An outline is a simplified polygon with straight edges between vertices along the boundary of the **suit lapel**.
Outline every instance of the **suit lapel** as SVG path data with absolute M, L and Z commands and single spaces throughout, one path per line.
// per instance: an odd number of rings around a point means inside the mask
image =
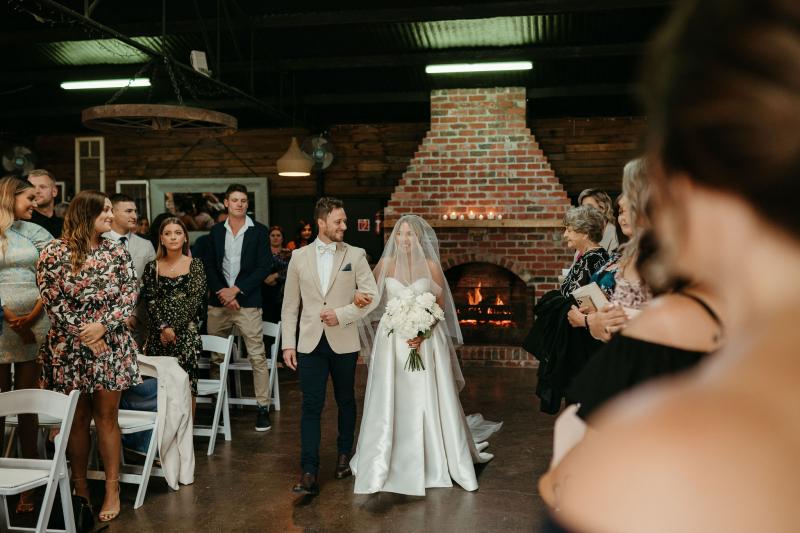
M 214 248 L 216 255 L 216 265 L 221 275 L 222 272 L 222 265 L 225 253 L 225 239 L 227 231 L 223 223 L 219 223 L 220 228 L 213 236 L 214 244 Z
M 310 271 L 315 286 L 320 295 L 324 296 L 320 284 L 318 267 L 317 262 L 317 253 L 315 241 L 312 241 L 312 243 L 306 246 L 306 253 L 309 271 Z
M 328 292 L 330 291 L 335 281 L 337 275 L 340 270 L 346 254 L 347 245 L 343 243 L 337 243 L 336 252 L 334 258 L 332 267 L 332 271 L 330 275 L 330 279 L 328 285 Z M 327 295 L 327 292 L 324 294 Z

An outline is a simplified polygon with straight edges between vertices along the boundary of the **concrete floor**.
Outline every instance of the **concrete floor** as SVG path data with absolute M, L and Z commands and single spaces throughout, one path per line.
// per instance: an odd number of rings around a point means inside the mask
M 207 438 L 196 438 L 196 483 L 171 493 L 162 479 L 152 478 L 143 508 L 132 510 L 135 486 L 122 485 L 122 514 L 104 531 L 113 532 L 196 532 L 200 531 L 273 532 L 451 532 L 536 531 L 545 511 L 534 482 L 547 466 L 551 451 L 553 417 L 539 413 L 534 393 L 536 376 L 533 369 L 465 368 L 466 387 L 461 396 L 465 413 L 480 412 L 489 420 L 504 420 L 504 428 L 494 436 L 488 450 L 496 455 L 492 462 L 479 466 L 479 490 L 470 494 L 457 486 L 449 489 L 428 489 L 426 497 L 411 497 L 387 493 L 366 496 L 353 494 L 353 479 L 335 480 L 331 474 L 335 463 L 336 407 L 330 387 L 323 418 L 322 466 L 320 475 L 321 493 L 318 497 L 298 497 L 289 490 L 298 479 L 300 400 L 299 385 L 293 372 L 281 370 L 282 411 L 272 414 L 273 429 L 263 434 L 253 431 L 254 410 L 232 410 L 233 441 L 218 440 L 215 456 L 206 457 Z M 359 366 L 357 380 L 359 408 L 362 404 L 367 368 Z M 95 509 L 101 504 L 102 484 L 92 484 Z

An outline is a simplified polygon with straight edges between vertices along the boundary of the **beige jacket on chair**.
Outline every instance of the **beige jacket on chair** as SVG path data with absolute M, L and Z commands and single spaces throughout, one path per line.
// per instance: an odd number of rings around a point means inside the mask
M 363 249 L 342 243 L 337 243 L 328 290 L 323 294 L 320 284 L 317 265 L 316 246 L 310 245 L 294 250 L 288 268 L 281 316 L 282 326 L 282 349 L 295 349 L 301 353 L 310 353 L 316 348 L 324 332 L 329 344 L 334 351 L 341 354 L 360 351 L 360 343 L 356 322 L 365 315 L 376 305 L 377 286 Z M 371 294 L 373 298 L 373 305 L 360 309 L 352 303 L 356 291 Z M 324 309 L 335 309 L 339 324 L 333 327 L 325 325 L 320 318 L 320 312 Z M 298 342 L 297 328 L 298 317 L 300 326 Z

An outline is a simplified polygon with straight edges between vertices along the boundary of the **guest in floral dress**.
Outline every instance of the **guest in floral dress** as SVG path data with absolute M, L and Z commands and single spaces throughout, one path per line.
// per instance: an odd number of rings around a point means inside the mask
M 123 246 L 101 235 L 111 230 L 112 204 L 104 193 L 97 191 L 81 191 L 71 203 L 65 217 L 62 238 L 52 241 L 42 251 L 37 270 L 37 281 L 51 324 L 49 334 L 40 351 L 44 378 L 49 389 L 64 393 L 76 390 L 82 391 L 75 415 L 67 452 L 70 459 L 75 493 L 88 499 L 89 494 L 86 476 L 90 441 L 89 428 L 93 418 L 98 433 L 99 449 L 105 470 L 105 496 L 99 516 L 100 521 L 107 522 L 116 517 L 120 511 L 119 488 L 120 436 L 118 413 L 121 392 L 141 381 L 137 364 L 138 348 L 125 324 L 133 312 L 138 297 L 138 287 L 130 255 Z
M 53 238 L 44 228 L 29 222 L 35 205 L 35 190 L 32 184 L 13 176 L 0 178 L 0 300 L 2 304 L 2 319 L 8 323 L 0 335 L 0 390 L 5 391 L 11 390 L 11 367 L 14 366 L 14 389 L 36 388 L 39 371 L 36 361 L 37 351 L 49 328 L 49 322 L 43 310 L 36 281 L 36 265 L 40 252 L 47 242 Z M 36 416 L 23 414 L 20 418 L 20 438 L 23 457 L 37 459 L 36 434 Z M 22 494 L 16 508 L 17 513 L 33 512 L 34 508 L 32 491 Z
M 149 317 L 149 332 L 144 347 L 144 353 L 149 356 L 171 356 L 176 358 L 189 377 L 193 396 L 192 407 L 194 415 L 198 375 L 198 356 L 202 348 L 199 325 L 203 310 L 206 306 L 207 288 L 204 266 L 200 259 L 189 257 L 188 230 L 179 218 L 171 217 L 161 222 L 156 260 L 147 264 L 143 276 L 142 294 Z

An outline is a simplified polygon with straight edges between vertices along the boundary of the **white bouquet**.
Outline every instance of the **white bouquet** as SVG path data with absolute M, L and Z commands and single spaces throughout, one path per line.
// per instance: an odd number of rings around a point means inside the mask
M 386 319 L 389 330 L 388 335 L 395 333 L 406 339 L 412 339 L 418 337 L 425 339 L 430 337 L 434 325 L 439 321 L 444 319 L 444 312 L 436 302 L 436 298 L 431 292 L 425 292 L 418 295 L 407 287 L 396 297 L 387 302 L 384 318 Z M 425 370 L 421 357 L 417 349 L 411 348 L 405 367 L 407 371 Z

